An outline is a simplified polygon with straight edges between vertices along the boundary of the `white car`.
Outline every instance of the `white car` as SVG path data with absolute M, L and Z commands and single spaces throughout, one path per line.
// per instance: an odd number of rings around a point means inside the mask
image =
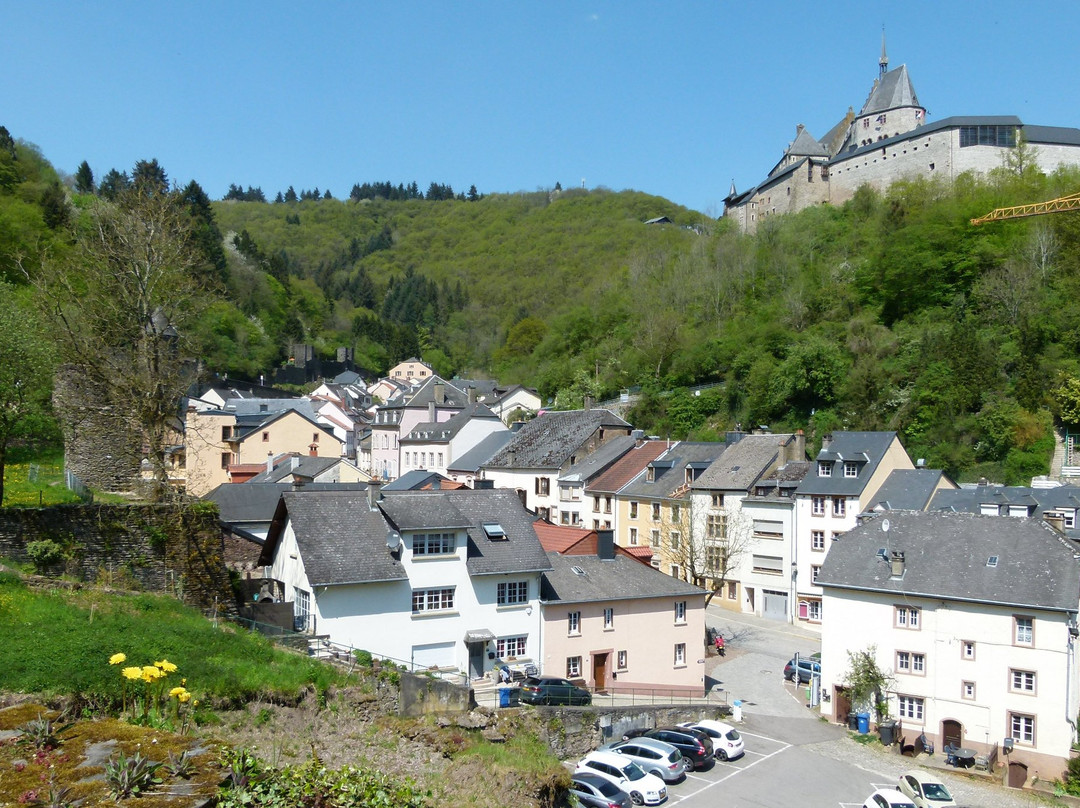
M 900 777 L 898 787 L 900 791 L 912 800 L 918 808 L 947 808 L 958 805 L 949 791 L 939 779 L 928 772 L 920 770 L 912 770 L 905 773 Z
M 613 752 L 595 751 L 586 755 L 577 766 L 576 772 L 590 772 L 606 778 L 628 794 L 635 805 L 659 805 L 667 799 L 667 790 L 664 781 L 655 775 L 646 773 L 639 765 L 626 757 Z
M 863 802 L 863 808 L 915 808 L 914 803 L 910 799 L 897 789 L 877 789 Z
M 709 719 L 703 719 L 696 722 L 685 722 L 678 726 L 697 729 L 709 735 L 712 739 L 715 757 L 720 760 L 732 760 L 741 757 L 745 752 L 743 739 L 739 731 L 729 724 L 720 721 Z

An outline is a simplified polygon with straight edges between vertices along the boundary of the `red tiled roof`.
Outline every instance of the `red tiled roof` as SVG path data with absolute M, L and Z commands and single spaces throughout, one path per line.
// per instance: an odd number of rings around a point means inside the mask
M 594 480 L 588 487 L 588 491 L 599 491 L 616 492 L 638 475 L 647 465 L 658 457 L 672 445 L 672 441 L 662 440 L 646 440 L 640 446 L 636 446 L 627 452 L 606 471 Z
M 557 552 L 562 553 L 590 536 L 595 531 L 585 528 L 567 527 L 555 525 L 543 520 L 538 520 L 533 524 L 543 549 L 547 552 Z
M 645 561 L 650 562 L 653 554 L 651 548 L 644 546 L 630 546 L 628 547 L 622 547 L 623 550 L 630 555 Z

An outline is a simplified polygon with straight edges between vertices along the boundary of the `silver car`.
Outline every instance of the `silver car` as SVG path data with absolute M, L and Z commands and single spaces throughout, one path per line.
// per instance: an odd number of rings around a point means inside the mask
M 601 751 L 610 751 L 629 758 L 635 762 L 645 771 L 656 775 L 666 782 L 675 782 L 684 779 L 686 771 L 692 767 L 692 762 L 684 758 L 680 750 L 669 743 L 646 737 L 637 737 L 632 739 L 615 742 L 601 747 Z

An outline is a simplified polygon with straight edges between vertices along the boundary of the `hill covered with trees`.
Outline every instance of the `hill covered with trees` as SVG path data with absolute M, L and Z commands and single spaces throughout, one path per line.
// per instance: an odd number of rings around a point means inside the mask
M 191 337 L 208 369 L 253 377 L 287 360 L 290 344 L 309 343 L 327 357 L 339 346 L 352 346 L 359 366 L 378 374 L 400 359 L 419 354 L 445 376 L 492 377 L 537 387 L 556 406 L 579 406 L 586 394 L 597 400 L 640 385 L 643 397 L 631 416 L 635 424 L 661 436 L 709 438 L 736 424 L 808 429 L 812 440 L 832 429 L 896 429 L 911 454 L 964 480 L 980 476 L 1017 483 L 1048 469 L 1053 419 L 1080 421 L 1080 215 L 1065 213 L 974 227 L 968 221 L 996 207 L 1062 196 L 1080 187 L 1080 170 L 1043 177 L 1015 154 L 989 177 L 962 177 L 952 185 L 922 181 L 897 184 L 884 195 L 864 188 L 848 203 L 765 220 L 753 237 L 660 198 L 632 191 L 562 189 L 506 194 L 458 194 L 435 182 L 424 195 L 416 183 L 356 183 L 348 199 L 294 189 L 270 203 L 259 188 L 232 186 L 226 200 L 210 203 L 194 181 L 181 190 L 198 230 L 210 299 Z M 89 201 L 125 187 L 126 173 L 110 171 L 100 185 L 82 167 L 73 179 L 61 178 L 31 145 L 10 140 L 0 159 L 0 270 L 11 283 L 26 282 L 15 265 L 33 268 L 36 251 L 64 252 Z M 157 162 L 141 161 L 133 172 L 165 177 Z M 683 388 L 707 382 L 717 385 L 696 396 Z M 671 224 L 644 224 L 663 215 Z

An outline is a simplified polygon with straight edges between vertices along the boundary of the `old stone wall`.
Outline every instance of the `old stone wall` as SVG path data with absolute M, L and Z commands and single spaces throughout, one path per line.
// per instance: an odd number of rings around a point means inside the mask
M 468 711 L 470 704 L 470 692 L 467 687 L 426 676 L 401 672 L 400 677 L 400 713 L 412 717 L 443 713 L 458 713 Z
M 83 581 L 119 588 L 174 594 L 189 605 L 204 609 L 217 608 L 219 612 L 235 613 L 236 607 L 224 558 L 224 546 L 216 508 L 199 503 L 192 505 L 71 505 L 34 509 L 0 508 L 0 556 L 24 563 L 38 563 L 40 573 L 51 576 L 67 575 Z M 42 560 L 42 551 L 49 551 Z

